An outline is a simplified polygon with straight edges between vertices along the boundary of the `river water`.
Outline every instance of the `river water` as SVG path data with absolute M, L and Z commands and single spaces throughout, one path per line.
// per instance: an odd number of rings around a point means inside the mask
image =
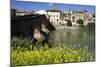
M 95 27 L 69 27 L 65 29 L 60 29 L 53 32 L 52 33 L 50 37 L 51 42 L 58 44 L 65 44 L 65 46 L 68 45 L 80 45 L 82 47 L 87 46 L 89 50 L 90 51 L 94 53 L 95 51 Z

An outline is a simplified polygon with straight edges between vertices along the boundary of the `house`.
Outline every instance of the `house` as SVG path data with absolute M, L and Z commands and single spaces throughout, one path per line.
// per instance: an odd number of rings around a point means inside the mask
M 46 11 L 48 16 L 48 18 L 53 25 L 55 26 L 59 26 L 61 22 L 61 11 L 60 10 L 52 9 L 53 10 L 48 10 Z
M 71 20 L 71 12 L 69 11 L 64 12 L 62 14 L 62 18 L 61 16 L 62 20 L 67 20 L 65 21 L 70 20 Z
M 81 19 L 85 22 L 86 21 L 88 21 L 88 18 L 86 17 L 90 17 L 88 15 L 88 11 L 84 10 L 80 10 L 74 11 L 75 10 L 71 11 L 64 12 L 63 20 L 71 20 L 72 24 L 73 25 L 77 25 L 77 20 Z M 88 22 L 86 22 L 86 23 L 87 23 Z
M 67 20 L 71 20 L 71 12 L 69 11 L 65 12 L 64 11 L 61 15 L 61 22 L 62 20 L 61 25 L 66 25 L 67 24 Z

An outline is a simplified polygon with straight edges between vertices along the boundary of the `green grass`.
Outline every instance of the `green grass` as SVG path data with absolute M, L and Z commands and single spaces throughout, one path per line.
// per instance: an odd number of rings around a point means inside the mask
M 88 47 L 86 46 L 82 47 L 81 48 L 79 44 L 78 46 L 74 45 L 60 44 L 52 44 L 54 45 L 58 45 L 56 46 L 51 47 L 53 48 L 49 48 L 47 45 L 49 44 L 45 44 L 44 46 L 39 45 L 41 44 L 35 44 L 37 45 L 33 47 L 33 50 L 32 47 L 32 42 L 31 44 L 30 40 L 26 39 L 20 39 L 15 37 L 15 39 L 14 37 L 11 41 L 11 65 L 12 67 L 26 65 L 31 65 L 46 64 L 55 64 L 62 63 L 77 62 L 92 61 L 96 60 L 95 59 L 95 55 L 88 51 Z
M 34 46 L 33 49 L 30 49 L 25 47 L 21 48 L 22 47 L 16 47 L 16 49 L 13 47 L 11 47 L 11 66 L 17 66 L 28 65 L 32 65 L 47 64 L 51 64 L 62 63 L 77 62 L 92 61 L 96 60 L 95 59 L 94 53 L 93 55 L 92 53 L 88 51 L 88 47 L 78 48 L 76 48 L 80 46 L 74 46 L 74 45 L 59 47 L 61 46 L 49 48 L 46 43 L 45 46 Z M 16 42 L 13 43 L 13 40 L 12 43 L 14 44 L 16 44 Z M 18 42 L 17 44 L 19 44 Z M 29 44 L 28 42 L 27 44 Z M 63 43 L 62 45 L 64 45 Z

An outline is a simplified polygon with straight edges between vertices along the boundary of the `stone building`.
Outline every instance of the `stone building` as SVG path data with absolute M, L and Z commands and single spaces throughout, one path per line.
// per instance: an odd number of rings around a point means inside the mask
M 62 14 L 62 18 L 61 16 L 62 20 L 68 21 L 66 20 L 71 20 L 71 12 L 69 11 L 64 12 Z
M 59 26 L 61 22 L 61 11 L 59 10 L 47 10 L 46 13 L 47 11 L 48 18 L 53 25 L 55 26 Z
M 77 25 L 77 20 L 81 19 L 85 22 L 88 21 L 88 17 L 87 19 L 88 15 L 88 12 L 85 10 L 81 10 L 79 11 L 70 11 L 64 12 L 63 20 L 71 20 L 72 24 L 73 25 Z

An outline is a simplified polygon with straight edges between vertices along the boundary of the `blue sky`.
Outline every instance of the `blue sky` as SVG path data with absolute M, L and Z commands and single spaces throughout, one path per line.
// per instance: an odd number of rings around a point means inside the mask
M 14 8 L 20 10 L 30 11 L 34 10 L 32 11 L 46 10 L 54 8 L 59 9 L 62 11 L 73 10 L 84 10 L 84 9 L 88 11 L 90 13 L 96 12 L 95 11 L 95 6 L 85 5 L 80 5 L 68 4 L 64 4 L 52 3 L 48 3 L 34 2 L 29 2 L 19 1 L 11 0 L 11 8 Z

